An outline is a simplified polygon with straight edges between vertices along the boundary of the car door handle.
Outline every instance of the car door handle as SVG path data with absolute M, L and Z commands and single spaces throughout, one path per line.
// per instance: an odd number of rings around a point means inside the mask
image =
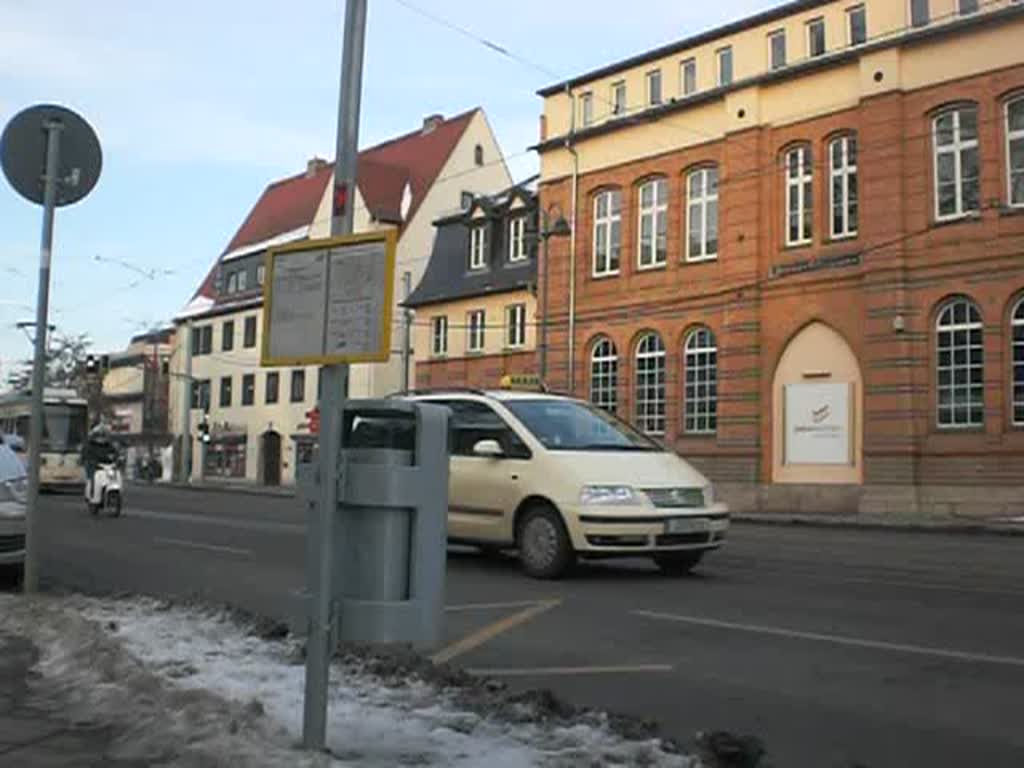
M 513 473 L 509 476 L 511 480 L 518 480 L 519 478 L 519 474 L 517 473 Z

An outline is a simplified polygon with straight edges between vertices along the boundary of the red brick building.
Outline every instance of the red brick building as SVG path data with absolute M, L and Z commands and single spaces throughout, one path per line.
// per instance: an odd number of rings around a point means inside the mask
M 786 512 L 919 512 L 992 516 L 1024 514 L 1024 46 L 1024 6 L 1020 3 L 901 5 L 877 0 L 859 5 L 803 0 L 622 62 L 543 90 L 541 208 L 574 213 L 574 239 L 551 242 L 551 382 L 613 409 L 702 467 L 737 509 Z

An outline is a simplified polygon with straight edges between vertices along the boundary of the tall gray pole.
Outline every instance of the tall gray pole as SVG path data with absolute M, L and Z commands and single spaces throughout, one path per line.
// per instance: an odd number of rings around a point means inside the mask
M 402 392 L 410 389 L 409 381 L 411 364 L 411 342 L 412 310 L 403 307 L 403 333 L 402 356 Z M 407 300 L 411 293 L 411 272 L 405 271 L 403 275 L 403 298 Z
M 333 544 L 339 474 L 338 459 L 340 455 L 342 423 L 341 415 L 349 384 L 349 365 L 328 365 L 322 368 L 321 429 L 319 444 L 320 516 L 318 567 L 312 598 L 309 634 L 307 641 L 303 734 L 304 747 L 311 750 L 324 750 L 326 743 L 327 705 L 332 632 L 335 617 L 331 599 L 333 572 Z M 363 62 L 367 5 L 366 0 L 346 0 L 340 86 L 331 228 L 331 236 L 350 234 L 353 229 Z
M 181 437 L 181 482 L 188 483 L 191 475 L 189 467 L 191 455 L 190 415 L 191 411 L 192 392 L 194 385 L 192 374 L 192 323 L 190 319 L 184 324 L 183 356 L 183 375 L 181 379 L 183 390 L 181 401 L 180 425 Z
M 28 481 L 26 515 L 26 548 L 24 578 L 24 592 L 29 593 L 37 592 L 39 585 L 37 528 L 42 430 L 44 395 L 47 363 L 48 313 L 52 243 L 60 154 L 60 136 L 64 125 L 52 120 L 45 123 L 47 137 L 44 188 L 44 211 L 41 240 L 31 400 Z

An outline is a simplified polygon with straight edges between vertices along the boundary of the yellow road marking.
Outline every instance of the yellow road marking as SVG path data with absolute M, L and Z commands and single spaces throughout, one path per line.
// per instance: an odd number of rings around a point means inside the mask
M 661 672 L 668 672 L 673 669 L 673 665 L 653 664 L 649 665 L 558 667 L 516 668 L 504 668 L 492 669 L 472 668 L 466 671 L 473 675 L 497 677 L 502 676 L 563 676 L 597 674 L 619 674 Z
M 499 635 L 535 618 L 560 604 L 562 600 L 558 599 L 536 603 L 523 610 L 487 625 L 448 646 L 430 657 L 435 664 L 445 663 L 486 643 Z

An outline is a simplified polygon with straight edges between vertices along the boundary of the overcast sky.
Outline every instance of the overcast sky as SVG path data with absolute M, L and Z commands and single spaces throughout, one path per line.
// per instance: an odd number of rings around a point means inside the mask
M 104 149 L 104 174 L 90 198 L 57 214 L 50 318 L 63 332 L 89 332 L 99 350 L 121 349 L 132 334 L 170 319 L 186 301 L 269 181 L 298 172 L 313 154 L 332 158 L 344 0 L 0 0 L 0 126 L 31 103 L 58 102 L 77 110 L 96 128 Z M 771 0 L 722 0 L 710 4 L 672 0 L 634 0 L 625 14 L 620 0 L 523 0 L 498 3 L 458 0 L 369 0 L 361 137 L 364 146 L 412 129 L 430 112 L 451 115 L 477 105 L 484 107 L 495 131 L 515 177 L 535 172 L 536 157 L 523 152 L 536 140 L 540 102 L 536 89 L 560 79 L 772 6 Z M 40 210 L 17 196 L 0 178 L 0 362 L 4 375 L 12 362 L 30 355 L 29 343 L 14 324 L 34 316 Z M 500 45 L 534 66 L 506 58 L 456 31 L 407 8 L 408 3 Z M 124 264 L 161 275 L 147 279 Z

